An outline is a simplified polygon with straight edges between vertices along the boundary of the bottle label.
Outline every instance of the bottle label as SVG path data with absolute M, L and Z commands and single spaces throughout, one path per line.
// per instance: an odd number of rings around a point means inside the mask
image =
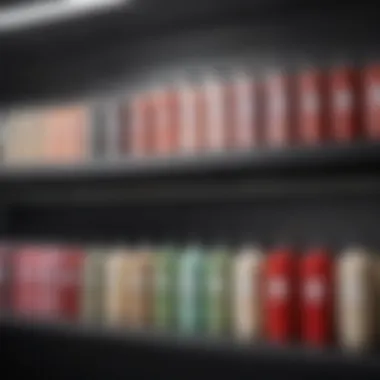
M 369 89 L 369 98 L 372 106 L 375 107 L 379 107 L 380 105 L 380 85 L 376 84 L 372 84 Z
M 313 303 L 317 303 L 317 304 L 322 302 L 325 296 L 326 292 L 326 290 L 324 282 L 321 278 L 313 278 L 309 280 L 308 280 L 305 285 L 303 291 L 304 289 L 304 297 L 306 301 Z
M 181 145 L 182 149 L 187 150 L 194 150 L 196 146 L 196 97 L 195 90 L 191 88 L 184 88 L 181 93 L 181 113 L 182 117 L 181 126 Z
M 340 90 L 335 92 L 334 97 L 334 103 L 335 107 L 339 110 L 347 110 L 351 108 L 353 104 L 353 96 L 352 92 L 346 89 L 347 90 Z
M 302 106 L 304 111 L 308 113 L 313 113 L 313 114 L 318 112 L 320 108 L 320 100 L 318 95 L 314 92 L 310 92 L 306 94 L 305 94 L 303 98 Z
M 275 300 L 284 300 L 288 297 L 289 291 L 289 286 L 288 282 L 285 278 L 281 277 L 277 277 L 270 280 L 268 284 L 268 290 L 267 288 L 269 298 Z
M 161 291 L 165 291 L 167 289 L 168 285 L 168 281 L 167 277 L 164 273 L 160 273 L 157 278 L 157 286 L 160 292 Z
M 210 290 L 212 294 L 220 294 L 223 290 L 223 285 L 221 277 L 216 275 L 214 276 L 213 276 L 210 282 Z

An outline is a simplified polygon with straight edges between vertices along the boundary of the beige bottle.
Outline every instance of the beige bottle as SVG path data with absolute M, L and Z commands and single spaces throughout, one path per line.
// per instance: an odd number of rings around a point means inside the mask
M 259 337 L 261 333 L 262 321 L 262 312 L 260 294 L 260 287 L 262 270 L 263 258 L 262 252 L 257 248 L 247 246 L 241 249 L 235 258 L 234 262 L 233 271 L 234 280 L 233 299 L 234 304 L 232 308 L 234 315 L 233 321 L 235 334 L 238 338 L 245 339 L 254 339 Z
M 338 341 L 344 348 L 358 350 L 363 350 L 369 348 L 372 344 L 375 333 L 374 326 L 375 301 L 374 292 L 374 286 L 372 266 L 372 259 L 368 252 L 361 248 L 350 248 L 344 252 L 338 260 L 337 269 L 336 300 L 337 298 L 337 335 Z
M 153 305 L 153 256 L 148 247 L 140 247 L 133 255 L 133 262 L 130 263 L 130 275 L 128 275 L 128 298 L 129 302 L 128 309 L 128 319 L 132 328 L 138 329 L 140 328 L 147 327 L 152 323 Z
M 101 322 L 103 318 L 104 290 L 104 267 L 107 257 L 107 253 L 105 249 L 98 248 L 94 248 L 89 250 L 86 254 L 84 261 L 82 297 L 82 320 L 89 323 L 96 323 Z
M 129 328 L 133 328 L 134 324 L 135 315 L 134 306 L 134 293 L 133 284 L 135 280 L 136 262 L 136 253 L 134 250 L 130 249 L 124 257 L 122 268 L 123 284 L 122 307 L 122 313 L 125 325 Z
M 104 315 L 106 323 L 112 325 L 120 325 L 125 324 L 125 296 L 126 294 L 125 289 L 126 287 L 125 266 L 128 261 L 128 251 L 124 248 L 117 248 L 107 255 L 105 266 L 105 278 L 104 301 Z
M 374 316 L 375 338 L 376 344 L 377 346 L 380 341 L 380 258 L 377 251 L 373 257 L 372 268 L 373 276 L 374 293 L 375 303 L 375 318 Z

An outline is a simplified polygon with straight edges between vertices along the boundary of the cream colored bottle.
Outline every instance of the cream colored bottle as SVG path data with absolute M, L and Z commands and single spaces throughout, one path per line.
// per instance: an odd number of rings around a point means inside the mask
M 337 337 L 338 341 L 344 348 L 354 350 L 364 350 L 369 348 L 373 343 L 375 332 L 374 317 L 375 310 L 374 281 L 371 255 L 364 248 L 349 248 L 338 258 L 337 269 L 336 299 L 337 301 Z
M 108 254 L 105 263 L 105 280 L 104 303 L 104 315 L 106 323 L 112 325 L 122 325 L 126 323 L 125 310 L 125 297 L 126 293 L 125 276 L 125 265 L 128 259 L 128 253 L 126 249 L 122 248 L 117 248 Z
M 149 247 L 144 246 L 137 249 L 133 256 L 133 260 L 131 268 L 131 274 L 128 278 L 129 285 L 128 296 L 129 301 L 128 314 L 131 327 L 137 329 L 149 326 L 152 322 L 153 312 L 153 257 Z
M 372 264 L 373 272 L 374 295 L 375 301 L 375 315 L 374 320 L 375 336 L 375 340 L 376 348 L 380 342 L 380 259 L 379 252 L 374 252 L 373 261 L 373 266 Z
M 239 338 L 244 339 L 256 339 L 261 335 L 261 331 L 263 319 L 260 292 L 263 261 L 263 253 L 257 248 L 248 246 L 241 249 L 235 257 L 233 268 L 233 275 L 234 279 L 233 284 L 233 295 L 232 299 L 234 304 L 232 308 L 234 313 L 233 322 L 235 335 Z
M 123 264 L 122 268 L 123 284 L 122 307 L 121 311 L 123 316 L 125 325 L 129 328 L 132 328 L 134 324 L 135 315 L 134 296 L 134 290 L 133 285 L 135 276 L 136 268 L 136 253 L 133 249 L 129 249 L 128 254 L 124 256 Z

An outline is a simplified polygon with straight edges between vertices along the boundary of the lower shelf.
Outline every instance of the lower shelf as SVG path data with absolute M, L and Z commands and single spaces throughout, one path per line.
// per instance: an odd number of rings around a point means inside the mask
M 43 372 L 47 378 L 62 379 L 71 379 L 79 374 L 81 378 L 104 379 L 124 379 L 133 375 L 133 378 L 166 378 L 181 379 L 187 377 L 194 378 L 226 376 L 236 378 L 290 379 L 331 378 L 338 376 L 349 376 L 349 378 L 376 379 L 380 378 L 380 365 L 379 356 L 372 354 L 345 353 L 332 349 L 322 350 L 299 347 L 283 347 L 259 344 L 240 343 L 227 339 L 182 336 L 151 331 L 142 332 L 113 329 L 87 325 L 74 325 L 66 323 L 47 323 L 4 317 L 0 319 L 1 358 L 10 371 L 4 373 L 25 375 Z

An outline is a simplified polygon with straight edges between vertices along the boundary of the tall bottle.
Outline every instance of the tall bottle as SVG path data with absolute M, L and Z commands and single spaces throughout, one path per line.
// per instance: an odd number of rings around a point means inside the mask
M 205 305 L 206 307 L 205 312 L 206 332 L 213 334 L 222 334 L 228 332 L 230 327 L 231 281 L 231 257 L 225 246 L 217 246 L 209 251 L 206 256 L 205 277 L 206 302 Z
M 275 250 L 269 255 L 266 263 L 265 278 L 265 287 L 264 291 L 265 303 L 266 335 L 268 340 L 279 343 L 287 343 L 292 341 L 296 336 L 298 328 L 298 298 L 297 257 L 292 249 L 284 248 Z
M 202 247 L 198 243 L 190 244 L 181 255 L 178 268 L 178 330 L 185 333 L 193 333 L 202 331 L 204 327 L 204 255 Z
M 233 273 L 233 306 L 232 304 L 234 333 L 238 338 L 247 339 L 256 339 L 261 336 L 263 319 L 262 298 L 263 254 L 259 248 L 246 246 L 239 251 L 234 260 Z
M 129 297 L 130 307 L 131 305 L 130 314 L 130 323 L 133 328 L 145 328 L 151 326 L 153 315 L 153 253 L 151 247 L 145 244 L 139 247 L 134 254 L 132 266 L 133 271 L 130 278 Z
M 358 350 L 363 350 L 369 348 L 372 344 L 375 333 L 374 324 L 375 302 L 374 285 L 372 267 L 372 260 L 370 255 L 364 248 L 350 248 L 343 252 L 338 261 L 337 272 L 337 315 L 338 341 L 344 348 Z
M 321 248 L 315 248 L 307 251 L 301 260 L 300 267 L 300 278 L 301 292 L 300 296 L 301 312 L 301 332 L 302 338 L 305 343 L 318 346 L 322 346 L 326 345 L 332 341 L 333 301 L 334 290 L 333 289 L 333 262 L 331 254 L 325 249 Z
M 169 244 L 165 246 L 156 253 L 154 259 L 154 324 L 157 329 L 169 329 L 174 328 L 176 321 L 176 317 L 175 313 L 177 300 L 175 294 L 177 287 L 176 279 L 178 260 L 178 253 L 175 247 Z
M 125 309 L 126 284 L 125 267 L 126 262 L 128 259 L 128 251 L 124 248 L 118 248 L 111 251 L 107 256 L 104 268 L 105 283 L 104 292 L 104 314 L 105 322 L 110 325 L 120 325 L 125 324 L 126 320 Z
M 94 323 L 102 321 L 104 316 L 103 310 L 104 298 L 104 281 L 105 277 L 104 268 L 107 256 L 107 252 L 106 249 L 98 248 L 91 248 L 86 254 L 84 260 L 83 280 L 82 303 L 82 319 L 87 322 Z

